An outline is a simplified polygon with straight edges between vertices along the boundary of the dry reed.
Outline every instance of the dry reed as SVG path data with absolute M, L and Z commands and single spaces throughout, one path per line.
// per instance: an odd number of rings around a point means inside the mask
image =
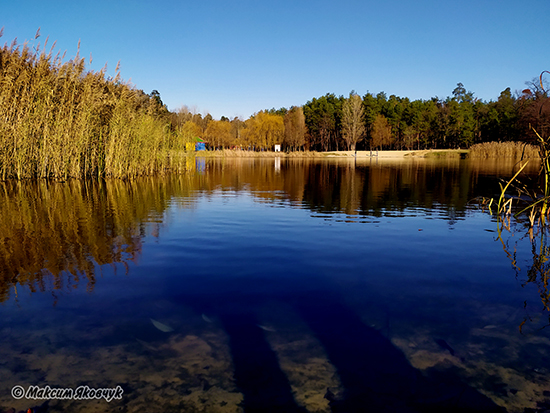
M 78 56 L 66 62 L 58 54 L 53 57 L 52 48 L 48 53 L 40 50 L 40 44 L 32 48 L 27 43 L 21 46 L 15 41 L 10 45 L 5 44 L 0 50 L 0 151 L 0 179 L 52 178 L 57 179 L 104 176 L 125 178 L 182 168 L 185 163 L 181 156 L 173 156 L 184 148 L 184 138 L 172 128 L 166 110 L 160 107 L 156 100 L 121 80 L 118 71 L 114 79 L 105 75 L 104 69 L 99 72 L 86 71 L 84 60 Z
M 510 159 L 540 159 L 538 148 L 537 146 L 520 142 L 488 142 L 472 145 L 467 156 L 470 158 L 480 158 L 487 159 L 491 158 Z

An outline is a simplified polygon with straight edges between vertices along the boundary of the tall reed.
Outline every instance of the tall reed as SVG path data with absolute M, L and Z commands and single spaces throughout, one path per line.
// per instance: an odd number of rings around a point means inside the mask
M 527 206 L 515 214 L 516 216 L 530 209 L 530 214 L 529 221 L 532 228 L 537 218 L 542 227 L 547 227 L 548 221 L 550 217 L 550 136 L 542 137 L 533 126 L 530 126 L 536 137 L 536 150 L 541 161 L 541 165 L 539 171 L 539 186 L 535 188 L 528 186 L 517 180 L 517 176 L 521 170 L 503 187 L 501 184 L 501 193 L 498 205 L 498 215 L 511 215 L 511 207 L 512 199 L 509 200 L 509 209 L 503 208 L 502 200 L 504 199 L 506 191 L 509 186 L 513 186 L 518 192 L 520 201 L 524 201 L 528 197 Z M 547 94 L 543 81 L 543 75 L 550 72 L 544 70 L 539 77 L 541 91 Z
M 55 178 L 106 176 L 124 178 L 184 168 L 185 162 L 179 155 L 184 146 L 184 137 L 171 125 L 167 110 L 159 105 L 156 100 L 121 80 L 118 70 L 114 78 L 106 76 L 104 69 L 98 72 L 85 71 L 85 60 L 77 55 L 71 60 L 63 62 L 63 57 L 52 54 L 53 46 L 49 52 L 40 49 L 40 44 L 32 48 L 27 44 L 19 45 L 14 40 L 9 47 L 6 43 L 0 50 L 0 144 L 0 179 Z
M 485 158 L 514 159 L 539 158 L 540 156 L 537 145 L 526 144 L 519 142 L 486 142 L 484 143 L 476 144 L 471 146 L 468 155 L 469 158 Z

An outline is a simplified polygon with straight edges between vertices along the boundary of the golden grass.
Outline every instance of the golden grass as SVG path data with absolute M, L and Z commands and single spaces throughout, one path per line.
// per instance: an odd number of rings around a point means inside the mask
M 10 46 L 4 45 L 0 51 L 0 179 L 53 178 L 87 177 L 102 176 L 127 178 L 181 167 L 182 161 L 173 156 L 174 150 L 183 150 L 185 141 L 171 126 L 165 109 L 160 107 L 156 101 L 144 93 L 121 81 L 119 74 L 112 78 L 106 76 L 103 70 L 99 72 L 85 71 L 84 59 L 78 56 L 66 62 L 57 55 L 40 50 L 40 45 L 32 49 L 26 44 L 20 46 L 14 41 Z
M 520 142 L 487 142 L 478 144 L 472 145 L 469 152 L 468 157 L 473 158 L 493 158 L 526 159 L 540 159 L 538 147 L 536 146 Z

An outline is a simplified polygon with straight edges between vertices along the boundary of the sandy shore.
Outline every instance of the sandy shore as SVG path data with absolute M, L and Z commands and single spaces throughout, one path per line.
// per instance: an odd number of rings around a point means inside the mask
M 355 157 L 360 158 L 396 159 L 415 158 L 438 157 L 459 157 L 469 151 L 463 150 L 443 149 L 445 150 L 411 150 L 369 151 L 340 151 L 318 152 L 293 152 L 287 153 L 283 152 L 263 151 L 259 152 L 249 151 L 231 150 L 196 152 L 196 156 L 217 157 L 287 157 L 328 158 L 351 158 Z
M 374 157 L 392 159 L 399 159 L 407 157 L 422 157 L 420 158 L 435 156 L 458 156 L 462 153 L 466 153 L 466 150 L 400 150 L 402 151 L 394 150 L 388 151 L 357 151 L 357 158 Z M 322 153 L 325 156 L 334 156 L 355 157 L 355 151 L 335 151 Z

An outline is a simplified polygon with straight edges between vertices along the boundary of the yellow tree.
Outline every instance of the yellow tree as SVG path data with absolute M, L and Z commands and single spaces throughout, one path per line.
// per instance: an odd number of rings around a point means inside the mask
M 284 145 L 294 150 L 301 147 L 305 144 L 305 137 L 306 131 L 305 118 L 302 107 L 292 107 L 286 114 L 284 118 Z
M 365 132 L 365 128 L 363 116 L 364 114 L 363 103 L 361 97 L 354 92 L 351 92 L 349 98 L 344 100 L 342 111 L 342 135 L 348 150 L 355 150 L 357 143 L 362 139 Z
M 246 150 L 250 150 L 254 146 L 252 132 L 253 127 L 252 125 L 254 121 L 253 118 L 249 118 L 244 122 L 239 131 L 239 142 L 242 148 Z
M 223 144 L 223 146 L 228 148 L 234 146 L 238 144 L 236 137 L 233 132 L 232 124 L 228 121 L 220 121 L 218 126 L 221 137 Z
M 246 133 L 244 130 L 244 138 L 249 145 L 258 148 L 266 149 L 271 148 L 276 144 L 281 144 L 284 133 L 284 124 L 283 119 L 280 115 L 271 114 L 261 111 L 253 116 L 245 122 L 246 128 Z
M 234 119 L 230 121 L 233 144 L 236 146 L 238 146 L 242 149 L 246 146 L 242 136 L 242 132 L 245 126 L 245 125 L 244 121 L 237 117 L 234 118 Z
M 229 147 L 233 145 L 233 137 L 231 131 L 231 124 L 226 121 L 219 121 L 211 120 L 208 124 L 205 131 L 205 138 L 208 144 L 216 148 L 222 148 Z
M 202 138 L 203 135 L 202 128 L 196 124 L 192 121 L 188 120 L 179 128 L 183 140 L 186 144 L 186 146 L 190 148 L 194 148 L 194 143 L 196 142 L 196 138 Z

